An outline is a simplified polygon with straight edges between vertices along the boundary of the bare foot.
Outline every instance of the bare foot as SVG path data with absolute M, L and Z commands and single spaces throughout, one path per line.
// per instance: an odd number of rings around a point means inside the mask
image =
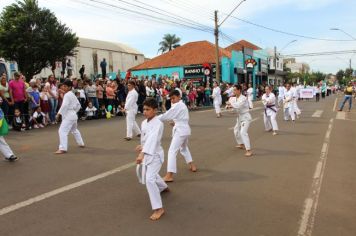
M 64 154 L 67 152 L 63 150 L 58 150 L 53 154 L 59 154 L 57 155 Z
M 166 189 L 165 187 L 165 189 L 160 192 L 162 193 L 166 193 L 170 192 L 170 190 L 168 186 Z
M 169 171 L 163 178 L 164 181 L 167 182 L 173 182 L 174 181 L 173 178 L 173 173 L 169 173 Z
M 252 150 L 247 150 L 245 154 L 246 157 L 251 157 L 253 155 L 251 151 Z
M 235 146 L 240 149 L 245 150 L 245 145 L 244 144 L 240 144 L 240 145 Z
M 192 163 L 190 163 L 190 170 L 193 172 L 197 172 L 197 167 Z
M 153 214 L 150 216 L 150 219 L 154 221 L 159 220 L 165 212 L 163 208 L 159 208 L 161 209 L 154 210 Z

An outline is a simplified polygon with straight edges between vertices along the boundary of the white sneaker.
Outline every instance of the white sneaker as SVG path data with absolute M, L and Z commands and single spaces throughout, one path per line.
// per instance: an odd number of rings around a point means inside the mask
M 39 128 L 38 125 L 34 125 L 33 127 L 34 129 L 38 129 Z

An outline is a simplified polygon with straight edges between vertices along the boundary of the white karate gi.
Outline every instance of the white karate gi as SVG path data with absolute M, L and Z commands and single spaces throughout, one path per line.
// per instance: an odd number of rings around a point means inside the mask
M 58 112 L 62 117 L 62 121 L 59 130 L 59 135 L 60 141 L 59 150 L 66 151 L 67 151 L 68 147 L 68 135 L 70 131 L 73 134 L 77 144 L 80 146 L 84 146 L 84 143 L 80 133 L 78 129 L 77 128 L 77 119 L 78 121 L 77 112 L 80 110 L 81 106 L 77 98 L 71 90 L 64 95 L 63 101 L 61 107 Z
M 274 130 L 272 131 L 277 131 L 278 129 L 278 125 L 276 119 L 278 108 L 277 110 L 276 103 L 276 99 L 275 95 L 271 92 L 268 96 L 265 92 L 262 97 L 262 102 L 265 108 L 264 109 L 264 118 L 265 130 L 268 131 L 272 129 Z
M 289 89 L 290 90 L 286 90 L 284 94 L 284 98 L 283 102 L 284 106 L 284 120 L 288 121 L 290 116 L 293 122 L 295 120 L 295 116 L 293 103 L 293 99 L 294 93 L 293 95 L 293 90 Z
M 236 141 L 239 145 L 244 144 L 246 148 L 246 150 L 251 150 L 250 139 L 249 140 L 248 130 L 250 123 L 252 119 L 250 114 L 249 111 L 249 105 L 248 101 L 246 97 L 240 94 L 239 98 L 235 97 L 231 97 L 229 100 L 230 105 L 235 109 L 238 115 L 237 116 L 237 120 L 236 124 L 234 128 L 234 132 Z
M 124 107 L 126 111 L 126 117 L 127 133 L 126 137 L 132 138 L 134 133 L 136 135 L 142 134 L 137 123 L 135 119 L 137 113 L 138 107 L 137 102 L 138 98 L 138 94 L 136 90 L 134 89 L 132 89 L 128 94 L 126 100 L 125 107 Z
M 9 157 L 14 156 L 14 153 L 13 152 L 5 140 L 4 137 L 0 136 L 0 151 L 6 159 L 11 158 Z
M 297 103 L 300 95 L 300 86 L 296 87 L 292 87 L 291 89 L 293 92 L 293 104 L 292 102 L 293 109 L 296 115 L 297 113 L 298 117 L 301 113 L 301 110 L 299 108 Z
M 278 89 L 278 106 L 281 106 L 283 104 L 284 94 L 286 90 L 284 86 L 279 86 Z
M 163 123 L 157 118 L 159 117 L 155 117 L 148 122 L 147 119 L 143 121 L 141 127 L 142 131 L 141 140 L 142 151 L 144 154 L 142 173 L 145 179 L 144 184 L 145 182 L 149 196 L 152 208 L 154 210 L 162 208 L 162 200 L 160 194 L 162 191 L 168 187 L 164 180 L 163 180 L 159 174 L 159 172 L 164 161 L 164 151 L 161 145 L 161 141 L 163 133 L 164 127 Z
M 253 88 L 251 87 L 252 88 L 248 88 L 246 92 L 247 94 L 249 108 L 252 109 L 253 107 Z
M 213 102 L 216 113 L 217 114 L 221 113 L 221 106 L 222 102 L 221 89 L 219 87 L 215 87 L 213 90 L 212 96 L 213 98 Z
M 188 164 L 192 162 L 192 157 L 188 147 L 188 139 L 191 134 L 191 130 L 189 124 L 189 111 L 181 99 L 180 101 L 172 105 L 170 109 L 165 113 L 157 117 L 162 121 L 166 121 L 173 120 L 175 125 L 172 130 L 172 139 L 168 154 L 167 172 L 177 173 L 177 160 L 176 160 L 178 152 L 179 151 L 185 159 L 186 163 Z

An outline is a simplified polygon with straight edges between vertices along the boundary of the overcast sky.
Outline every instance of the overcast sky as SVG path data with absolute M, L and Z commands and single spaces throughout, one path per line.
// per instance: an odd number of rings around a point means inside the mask
M 155 11 L 164 10 L 166 15 L 185 17 L 189 20 L 212 27 L 214 26 L 213 16 L 214 10 L 219 10 L 219 18 L 225 18 L 224 13 L 228 13 L 241 1 L 231 0 L 102 0 L 39 0 L 40 6 L 48 8 L 55 13 L 58 18 L 81 37 L 124 43 L 139 50 L 147 57 L 153 57 L 157 56 L 158 45 L 165 33 L 175 34 L 182 39 L 181 44 L 193 41 L 206 40 L 214 43 L 214 38 L 212 33 L 161 23 L 129 14 L 118 7 L 127 8 L 160 18 L 168 17 Z M 352 38 L 339 31 L 331 31 L 330 28 L 339 28 L 356 37 L 356 0 L 247 0 L 234 12 L 234 16 L 268 27 L 296 34 L 319 38 L 348 40 Z M 334 42 L 306 39 L 274 32 L 245 23 L 230 17 L 221 27 L 221 31 L 237 41 L 243 39 L 251 42 L 262 48 L 272 48 L 276 45 L 279 50 L 293 40 L 299 40 L 285 48 L 281 54 L 287 54 L 347 50 L 356 50 L 356 41 L 342 42 Z M 347 68 L 350 57 L 355 61 L 351 64 L 356 68 L 356 56 L 352 54 L 317 57 L 309 57 L 297 58 L 297 61 L 309 63 L 313 72 L 318 70 L 328 73 L 334 73 L 338 70 Z M 15 2 L 15 0 L 0 0 L 0 9 Z M 131 6 L 125 2 L 148 8 L 152 5 L 157 8 L 149 11 Z M 231 44 L 231 39 L 221 38 L 220 46 L 225 47 Z M 102 2 L 116 6 L 105 6 L 97 2 Z

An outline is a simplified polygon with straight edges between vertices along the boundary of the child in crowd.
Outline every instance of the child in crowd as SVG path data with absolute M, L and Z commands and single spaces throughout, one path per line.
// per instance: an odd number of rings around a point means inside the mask
M 189 99 L 189 109 L 196 109 L 196 102 L 197 92 L 195 86 L 193 89 L 192 87 L 189 91 L 188 97 Z
M 107 111 L 105 107 L 105 104 L 102 104 L 98 112 L 98 118 L 102 119 L 107 117 L 106 116 Z
M 31 119 L 33 127 L 33 128 L 37 129 L 39 128 L 43 128 L 47 125 L 47 121 L 46 116 L 42 111 L 40 106 L 39 106 L 35 108 Z
M 43 86 L 40 93 L 40 100 L 41 98 L 40 104 L 41 110 L 45 115 L 45 116 L 48 121 L 50 108 L 49 102 L 49 99 L 50 95 L 48 91 L 48 86 Z
M 85 111 L 86 113 L 86 120 L 91 120 L 96 118 L 97 116 L 96 117 L 97 108 L 93 106 L 92 102 L 89 102 L 87 107 Z
M 18 131 L 25 131 L 26 127 L 25 122 L 23 118 L 19 109 L 15 109 L 14 111 L 14 115 L 12 123 L 13 130 Z
M 39 92 L 37 83 L 36 79 L 32 79 L 30 82 L 30 86 L 27 90 L 28 96 L 29 94 L 30 103 L 30 107 L 31 111 L 34 111 L 36 107 L 40 106 L 40 92 Z
M 164 161 L 164 151 L 161 145 L 161 141 L 163 133 L 164 127 L 163 123 L 157 118 L 158 106 L 157 101 L 153 98 L 149 98 L 143 103 L 144 115 L 147 118 L 142 123 L 141 145 L 136 147 L 136 151 L 139 153 L 135 163 L 142 165 L 142 176 L 141 183 L 146 185 L 153 211 L 153 213 L 150 217 L 151 221 L 159 220 L 164 213 L 164 210 L 162 205 L 161 192 L 169 191 L 168 186 L 159 174 L 159 172 Z

